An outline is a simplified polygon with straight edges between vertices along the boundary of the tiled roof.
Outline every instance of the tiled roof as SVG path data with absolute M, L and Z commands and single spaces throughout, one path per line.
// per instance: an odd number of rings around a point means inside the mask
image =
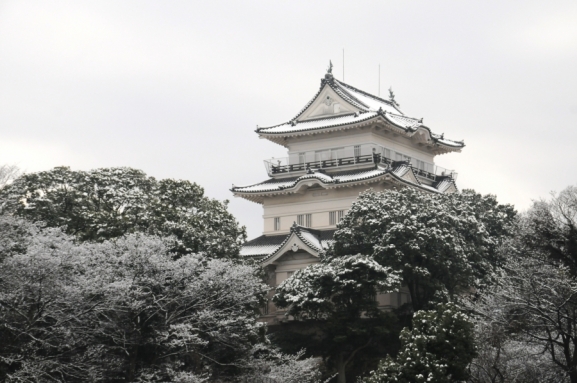
M 357 170 L 327 174 L 318 171 L 311 174 L 306 174 L 299 177 L 295 177 L 279 179 L 271 179 L 254 185 L 246 186 L 234 186 L 230 191 L 237 192 L 241 192 L 246 193 L 257 192 L 278 191 L 292 188 L 302 181 L 306 180 L 315 179 L 324 184 L 334 184 L 354 182 L 375 177 L 386 174 L 387 170 L 383 168 L 373 168 L 371 169 Z
M 287 234 L 282 235 L 261 236 L 251 240 L 245 243 L 242 247 L 240 251 L 240 255 L 244 257 L 263 256 L 268 255 L 272 253 L 282 245 L 287 238 Z
M 258 128 L 256 132 L 271 139 L 275 136 L 292 135 L 316 130 L 342 128 L 355 125 L 372 119 L 379 120 L 394 126 L 407 135 L 411 136 L 419 130 L 424 130 L 428 132 L 434 142 L 452 148 L 464 148 L 464 142 L 445 139 L 443 135 L 433 133 L 430 128 L 424 125 L 421 119 L 409 117 L 403 114 L 395 102 L 381 98 L 360 90 L 330 77 L 322 80 L 320 90 L 295 118 L 283 124 Z M 320 94 L 324 86 L 329 86 L 336 93 L 353 106 L 361 111 L 358 113 L 306 120 L 298 120 Z
M 270 179 L 257 184 L 246 186 L 234 186 L 231 190 L 232 192 L 255 193 L 284 190 L 294 188 L 299 182 L 312 179 L 318 180 L 320 184 L 331 185 L 343 184 L 367 180 L 389 174 L 402 178 L 409 172 L 412 172 L 412 167 L 405 162 L 394 162 L 391 167 L 376 166 L 369 169 L 362 169 L 332 173 L 328 174 L 318 171 L 311 174 L 306 174 L 299 177 L 295 177 L 279 179 Z M 415 184 L 420 185 L 418 179 Z
M 337 117 L 313 119 L 299 122 L 289 122 L 275 126 L 266 128 L 259 128 L 257 132 L 261 133 L 272 134 L 289 133 L 301 131 L 315 130 L 315 129 L 341 126 L 366 121 L 379 115 L 377 112 L 366 112 L 368 113 L 351 114 Z
M 291 232 L 283 235 L 273 235 L 267 236 L 263 235 L 247 242 L 242 247 L 240 253 L 241 257 L 251 257 L 260 258 L 262 262 L 276 253 L 294 233 L 305 243 L 310 246 L 313 250 L 318 251 L 328 248 L 333 241 L 333 235 L 336 229 L 326 230 L 317 230 L 308 228 L 294 224 L 291 228 Z
M 394 163 L 387 167 L 379 165 L 369 169 L 362 169 L 331 173 L 328 174 L 318 171 L 298 177 L 294 177 L 281 179 L 271 179 L 254 185 L 244 186 L 234 186 L 231 190 L 235 195 L 243 197 L 253 201 L 261 203 L 260 196 L 291 193 L 297 191 L 299 183 L 313 180 L 318 181 L 315 183 L 327 189 L 347 185 L 370 182 L 378 182 L 387 180 L 396 183 L 413 186 L 432 192 L 442 193 L 456 191 L 456 186 L 453 179 L 449 177 L 443 177 L 431 186 L 422 184 L 416 176 L 411 165 L 404 161 Z

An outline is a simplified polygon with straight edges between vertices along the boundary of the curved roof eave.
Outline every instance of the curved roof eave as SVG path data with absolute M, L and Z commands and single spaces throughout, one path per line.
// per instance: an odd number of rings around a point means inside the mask
M 391 125 L 395 128 L 393 131 L 404 135 L 410 138 L 414 136 L 418 131 L 423 130 L 427 132 L 434 144 L 441 146 L 451 151 L 456 151 L 465 147 L 464 141 L 456 141 L 445 139 L 440 135 L 433 133 L 430 128 L 422 124 L 415 120 L 418 125 L 414 127 L 404 127 L 398 123 L 392 118 L 387 117 L 387 113 L 381 113 L 369 112 L 368 116 L 355 121 L 339 123 L 318 127 L 308 128 L 289 131 L 272 132 L 258 129 L 257 133 L 262 137 L 276 142 L 275 138 L 284 139 L 284 138 L 293 137 L 304 135 L 324 133 L 332 132 L 336 130 L 345 130 L 358 128 L 380 120 L 380 121 Z M 336 118 L 326 118 L 311 121 L 321 121 L 341 118 L 347 116 L 340 116 Z M 404 116 L 398 116 L 407 119 L 410 119 Z M 282 126 L 286 124 L 282 124 L 274 127 Z M 265 128 L 270 129 L 275 127 Z
M 318 185 L 326 189 L 338 188 L 348 186 L 356 186 L 369 183 L 374 183 L 384 181 L 391 181 L 403 184 L 403 185 L 416 187 L 429 192 L 442 193 L 450 188 L 444 186 L 444 190 L 440 190 L 435 187 L 422 184 L 416 176 L 411 165 L 402 169 L 398 168 L 376 169 L 382 172 L 368 177 L 363 177 L 350 181 L 342 181 L 332 180 L 332 182 L 327 182 L 321 177 L 310 175 L 306 178 L 298 177 L 291 186 L 268 190 L 246 191 L 231 189 L 234 195 L 250 200 L 257 203 L 262 203 L 264 198 L 271 196 L 296 193 L 305 184 L 313 181 L 315 185 Z M 402 178 L 409 172 L 411 172 L 413 181 Z M 449 180 L 455 190 L 458 190 L 454 180 Z M 405 170 L 402 175 L 396 174 L 400 170 Z M 255 186 L 260 184 L 250 185 Z
M 286 248 L 287 244 L 291 242 L 291 239 L 296 238 L 309 249 L 306 251 L 316 257 L 323 249 L 319 248 L 315 245 L 311 243 L 302 235 L 300 226 L 293 224 L 290 230 L 290 232 L 281 244 L 272 252 L 267 256 L 258 261 L 264 265 L 270 264 L 283 255 L 289 250 Z

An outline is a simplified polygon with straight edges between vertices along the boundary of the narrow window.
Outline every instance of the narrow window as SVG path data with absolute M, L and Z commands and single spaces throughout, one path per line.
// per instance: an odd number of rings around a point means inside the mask
M 274 220 L 274 229 L 275 231 L 279 231 L 280 229 L 280 217 L 275 217 Z
M 357 157 L 361 155 L 361 146 L 359 145 L 355 145 L 354 148 L 354 156 Z
M 262 308 L 262 315 L 268 315 L 269 313 L 269 299 L 266 299 L 266 300 Z
M 331 211 L 330 213 L 329 211 L 329 224 L 332 225 L 336 225 L 336 213 L 335 211 Z
M 297 215 L 297 224 L 300 226 L 304 226 L 304 215 L 300 214 L 302 215 Z
M 341 211 L 333 211 L 329 212 L 329 224 L 332 225 L 337 225 L 342 219 L 344 215 L 344 210 L 339 210 Z
M 306 161 L 306 153 L 302 152 L 300 153 L 299 154 L 299 162 L 300 164 L 304 164 Z
M 305 226 L 310 228 L 311 226 L 312 228 L 312 215 L 310 214 L 306 214 L 305 217 Z

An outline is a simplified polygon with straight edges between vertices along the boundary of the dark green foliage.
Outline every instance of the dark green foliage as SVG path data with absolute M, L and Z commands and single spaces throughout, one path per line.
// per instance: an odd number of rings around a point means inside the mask
M 401 333 L 401 350 L 395 359 L 387 357 L 371 375 L 363 380 L 364 383 L 423 383 L 428 382 L 443 383 L 462 382 L 468 378 L 467 367 L 476 354 L 473 336 L 473 324 L 459 310 L 454 304 L 442 304 L 437 306 L 435 310 L 416 312 L 412 322 L 412 329 L 405 328 Z
M 158 181 L 138 170 L 129 168 L 107 168 L 88 171 L 73 171 L 66 167 L 60 167 L 49 171 L 27 174 L 19 178 L 0 192 L 0 196 L 5 212 L 18 215 L 34 222 L 41 221 L 48 227 L 62 227 L 81 241 L 102 241 L 137 232 L 173 237 L 172 250 L 180 254 L 204 252 L 214 257 L 235 257 L 242 243 L 246 237 L 244 227 L 239 227 L 235 219 L 227 210 L 226 204 L 205 197 L 202 187 L 188 181 L 167 179 Z
M 335 236 L 334 255 L 339 256 L 354 253 L 360 253 L 369 256 L 380 264 L 401 272 L 404 283 L 409 289 L 414 310 L 426 308 L 431 301 L 441 299 L 444 294 L 449 294 L 443 299 L 449 299 L 456 294 L 491 280 L 493 271 L 503 262 L 496 249 L 508 235 L 516 214 L 512 206 L 498 204 L 494 196 L 482 196 L 472 191 L 466 190 L 458 194 L 445 195 L 426 193 L 410 188 L 406 188 L 399 191 L 367 192 L 361 195 L 341 222 Z
M 352 364 L 367 349 L 373 350 L 394 331 L 395 316 L 377 309 L 376 294 L 380 292 L 390 292 L 399 288 L 400 280 L 396 273 L 365 256 L 357 255 L 322 259 L 320 263 L 298 271 L 291 277 L 278 286 L 273 300 L 278 308 L 287 308 L 287 315 L 294 315 L 298 320 L 306 321 L 310 332 L 307 347 L 314 351 L 318 350 L 328 363 L 338 374 L 338 382 L 346 382 L 347 366 Z

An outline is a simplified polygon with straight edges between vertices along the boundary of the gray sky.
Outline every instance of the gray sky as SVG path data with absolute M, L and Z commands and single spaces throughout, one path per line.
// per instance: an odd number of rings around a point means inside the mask
M 438 156 L 436 164 L 459 171 L 458 187 L 496 194 L 501 202 L 514 203 L 521 212 L 534 200 L 577 182 L 577 1 L 246 1 L 0 1 L 0 163 L 16 164 L 27 171 L 45 170 L 65 164 L 75 169 L 121 166 L 136 167 L 155 177 L 188 179 L 202 185 L 210 197 L 231 200 L 230 209 L 253 237 L 262 231 L 262 206 L 230 196 L 229 187 L 266 180 L 262 159 L 286 156 L 286 149 L 257 137 L 254 128 L 289 121 L 316 92 L 330 58 L 337 78 L 342 79 L 342 49 L 345 48 L 345 82 L 369 92 L 378 91 L 378 65 L 381 64 L 381 94 L 392 85 L 402 110 L 410 116 L 423 117 L 427 126 L 451 139 L 466 139 L 463 153 Z

